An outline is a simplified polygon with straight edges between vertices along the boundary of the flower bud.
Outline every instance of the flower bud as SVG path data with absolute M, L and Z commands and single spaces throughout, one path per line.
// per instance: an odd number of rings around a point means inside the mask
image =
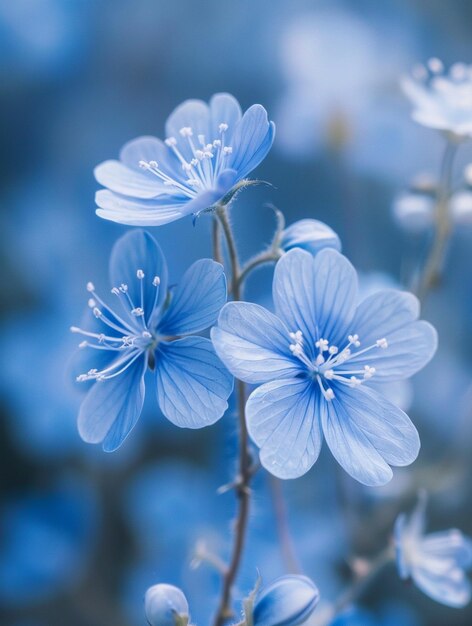
M 341 243 L 339 237 L 329 226 L 320 221 L 312 219 L 302 219 L 292 224 L 282 231 L 280 241 L 280 248 L 286 252 L 295 247 L 304 249 L 314 255 L 322 249 L 328 247 L 341 251 Z
M 292 575 L 278 578 L 260 592 L 253 609 L 253 626 L 296 626 L 303 623 L 311 616 L 319 601 L 319 591 L 315 584 L 308 578 L 304 576 Z
M 461 190 L 457 192 L 451 197 L 450 206 L 451 213 L 454 223 L 462 225 L 472 225 L 472 191 Z
M 145 615 L 150 626 L 187 626 L 189 618 L 189 609 L 187 601 L 182 591 L 177 587 L 167 584 L 156 584 L 147 590 L 145 596 Z
M 420 193 L 411 192 L 407 193 L 403 193 L 395 198 L 392 208 L 393 216 L 400 227 L 407 231 L 415 233 L 419 233 L 423 232 L 432 226 L 434 221 L 434 210 L 435 200 L 431 195 Z

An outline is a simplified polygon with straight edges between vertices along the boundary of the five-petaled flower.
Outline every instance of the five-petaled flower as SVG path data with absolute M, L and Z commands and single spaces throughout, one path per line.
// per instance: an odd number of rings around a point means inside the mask
M 208 104 L 200 100 L 187 100 L 175 109 L 167 120 L 165 141 L 149 136 L 141 137 L 129 142 L 121 149 L 120 160 L 107 160 L 95 168 L 96 180 L 108 189 L 98 191 L 96 195 L 97 213 L 100 217 L 124 224 L 158 226 L 191 214 L 196 215 L 221 201 L 260 164 L 272 146 L 275 130 L 274 122 L 269 122 L 266 110 L 259 104 L 252 105 L 243 115 L 239 103 L 232 95 L 221 93 L 213 96 Z
M 227 407 L 227 400 L 232 390 L 232 378 L 218 358 L 210 340 L 200 336 L 189 336 L 204 330 L 214 323 L 221 307 L 226 302 L 226 281 L 222 266 L 209 259 L 201 259 L 190 267 L 170 297 L 167 290 L 168 278 L 166 261 L 156 241 L 145 231 L 135 230 L 128 233 L 116 242 L 110 260 L 111 291 L 117 302 L 113 308 L 98 296 L 92 283 L 86 285 L 90 295 L 88 316 L 83 329 L 72 327 L 71 331 L 84 335 L 79 360 L 82 367 L 78 381 L 94 381 L 81 406 L 78 420 L 79 432 L 84 440 L 91 443 L 103 442 L 104 451 L 112 451 L 119 447 L 134 426 L 141 413 L 145 394 L 144 376 L 148 368 L 154 372 L 154 382 L 161 411 L 171 422 L 180 427 L 199 428 L 212 424 L 222 416 Z
M 427 595 L 441 604 L 457 608 L 463 608 L 471 599 L 471 585 L 464 572 L 472 568 L 472 540 L 457 529 L 452 529 L 424 535 L 425 523 L 426 493 L 421 491 L 417 506 L 411 515 L 401 514 L 397 519 L 395 525 L 395 540 L 397 556 L 397 565 L 400 577 L 404 579 L 412 578 L 416 585 Z
M 402 81 L 403 90 L 414 106 L 412 115 L 413 119 L 424 126 L 447 132 L 459 139 L 472 138 L 472 66 L 461 63 L 457 63 L 452 66 L 447 74 L 445 74 L 443 65 L 439 59 L 431 59 L 426 67 L 419 65 L 413 70 L 412 76 L 405 77 Z
M 250 394 L 246 407 L 249 434 L 260 449 L 261 464 L 280 478 L 295 478 L 307 472 L 317 459 L 324 436 L 335 458 L 350 475 L 366 485 L 383 485 L 392 478 L 391 466 L 403 466 L 412 463 L 420 450 L 418 433 L 407 415 L 375 390 L 376 384 L 409 377 L 423 367 L 435 352 L 437 341 L 435 329 L 426 321 L 418 321 L 419 303 L 413 295 L 395 290 L 380 291 L 358 303 L 357 275 L 349 261 L 336 250 L 322 249 L 314 258 L 305 250 L 293 249 L 285 254 L 276 266 L 273 285 L 275 315 L 259 305 L 243 302 L 228 303 L 221 310 L 217 326 L 212 329 L 212 337 L 217 353 L 232 373 L 241 380 L 260 386 Z

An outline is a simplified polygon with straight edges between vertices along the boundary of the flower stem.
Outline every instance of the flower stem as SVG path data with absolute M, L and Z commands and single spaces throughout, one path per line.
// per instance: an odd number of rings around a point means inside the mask
M 244 548 L 249 515 L 250 501 L 250 483 L 252 475 L 251 466 L 251 458 L 248 443 L 248 435 L 245 417 L 246 389 L 244 382 L 237 381 L 237 394 L 239 417 L 239 473 L 235 487 L 238 500 L 238 508 L 233 545 L 229 564 L 223 578 L 223 584 L 218 608 L 214 621 L 214 626 L 223 626 L 228 619 L 232 617 L 231 597 L 234 584 L 239 570 Z M 241 287 L 239 261 L 235 242 L 226 207 L 220 205 L 216 210 L 216 215 L 225 237 L 232 274 L 233 295 L 234 301 L 241 300 Z
M 441 174 L 439 194 L 436 209 L 435 228 L 434 239 L 420 279 L 417 294 L 420 300 L 424 300 L 429 291 L 437 285 L 440 279 L 446 251 L 447 245 L 451 231 L 451 223 L 449 205 L 453 161 L 457 151 L 457 144 L 448 140 L 444 151 L 441 169 Z
M 220 223 L 217 217 L 213 217 L 212 224 L 212 241 L 213 257 L 216 262 L 223 264 L 223 256 L 221 247 L 220 228 Z
M 281 254 L 278 250 L 274 250 L 272 247 L 268 249 L 263 251 L 259 254 L 255 256 L 247 262 L 241 270 L 239 276 L 239 280 L 240 286 L 250 273 L 255 269 L 260 266 L 264 264 L 271 263 L 276 261 L 280 258 Z

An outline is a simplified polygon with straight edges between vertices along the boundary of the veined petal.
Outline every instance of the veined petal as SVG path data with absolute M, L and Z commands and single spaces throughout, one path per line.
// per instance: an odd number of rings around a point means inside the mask
M 407 465 L 414 461 L 417 456 L 420 445 L 417 431 L 406 414 L 374 391 L 366 387 L 350 388 L 337 386 L 334 400 L 322 404 L 322 422 L 324 435 L 333 455 L 345 470 L 358 481 L 369 486 L 385 485 L 393 476 L 389 465 L 400 466 Z
M 276 265 L 273 284 L 273 297 L 277 315 L 283 319 L 290 331 L 301 330 L 305 339 L 305 351 L 312 356 L 315 349 L 314 343 L 320 338 L 328 339 L 331 345 L 345 342 L 354 313 L 357 296 L 357 275 L 351 264 L 343 255 L 332 249 L 323 249 L 314 257 L 304 250 L 294 249 L 283 255 Z
M 136 198 L 147 199 L 154 198 L 161 194 L 168 194 L 168 188 L 157 179 L 147 172 L 141 171 L 136 171 L 115 160 L 108 160 L 98 165 L 94 170 L 94 175 L 98 183 L 106 187 L 112 191 L 118 193 Z
M 218 325 L 212 329 L 211 337 L 217 353 L 223 362 L 233 375 L 241 380 L 255 384 L 266 382 L 279 378 L 287 378 L 294 377 L 302 371 L 302 363 L 293 357 L 289 351 L 290 338 L 289 332 L 277 317 L 259 305 L 245 302 L 230 302 L 222 308 L 218 321 Z
M 128 232 L 116 242 L 111 253 L 109 270 L 110 274 L 110 281 L 113 287 L 118 287 L 122 284 L 127 285 L 129 295 L 135 307 L 143 307 L 146 323 L 150 320 L 153 314 L 162 304 L 166 298 L 168 277 L 167 266 L 163 253 L 154 238 L 145 231 L 137 229 Z M 138 269 L 144 272 L 144 279 L 138 279 L 137 274 Z M 154 286 L 153 279 L 157 276 L 160 280 L 160 285 Z
M 437 558 L 449 560 L 452 559 L 454 563 L 465 569 L 472 568 L 472 540 L 457 529 L 448 529 L 450 530 L 432 533 L 423 538 L 421 542 L 421 551 L 433 558 Z
M 215 137 L 209 137 L 210 125 L 210 112 L 209 107 L 204 101 L 195 99 L 190 99 L 177 106 L 168 118 L 165 127 L 166 137 L 173 137 L 177 139 L 179 148 L 184 158 L 190 162 L 194 155 L 189 142 L 184 137 L 182 140 L 180 132 L 182 128 L 191 128 L 193 134 L 192 139 L 197 147 L 201 146 L 198 140 L 198 135 L 203 135 L 206 142 L 211 142 Z
M 230 141 L 237 123 L 239 122 L 242 116 L 241 108 L 237 100 L 231 95 L 227 93 L 218 93 L 213 95 L 210 101 L 210 119 L 211 121 L 210 136 L 213 140 L 220 136 L 220 132 L 219 128 L 220 124 L 227 124 L 228 128 L 224 136 L 227 144 Z
M 176 426 L 195 429 L 210 425 L 222 417 L 228 406 L 227 400 L 233 388 L 233 379 L 218 358 L 210 341 L 200 337 L 188 337 L 168 343 L 161 343 L 156 352 L 156 374 L 158 403 L 164 415 Z
M 158 329 L 160 334 L 171 336 L 200 332 L 213 324 L 216 320 L 221 307 L 225 304 L 227 296 L 226 281 L 223 266 L 209 259 L 201 259 L 193 264 L 187 271 L 173 293 L 171 303 L 160 323 Z
M 87 443 L 96 443 L 103 442 L 103 449 L 108 452 L 114 451 L 121 445 L 136 423 L 141 413 L 145 395 L 144 380 L 144 374 L 146 367 L 146 359 L 144 353 L 120 375 L 102 382 L 96 382 L 85 398 L 81 406 L 78 419 L 78 428 L 81 436 Z
M 246 405 L 246 415 L 249 434 L 253 440 L 260 448 L 260 457 L 262 465 L 274 475 L 285 479 L 298 477 L 306 473 L 318 458 L 322 442 L 322 436 L 319 418 L 319 405 L 324 401 L 310 380 L 293 378 L 269 382 L 256 389 L 250 396 Z
M 176 220 L 188 214 L 186 200 L 181 197 L 177 198 L 166 196 L 161 196 L 157 199 L 144 200 L 134 199 L 106 190 L 101 190 L 96 193 L 95 198 L 96 203 L 99 208 L 95 211 L 99 217 L 122 224 L 148 226 L 154 226 L 166 224 Z
M 142 173 L 139 163 L 141 161 L 156 161 L 160 169 L 179 181 L 185 179 L 181 165 L 177 157 L 162 140 L 151 136 L 141 136 L 126 143 L 120 151 L 120 160 L 127 166 Z M 157 177 L 155 182 L 160 182 Z
M 242 118 L 235 128 L 234 134 L 231 140 L 233 149 L 231 162 L 229 162 L 231 167 L 239 172 L 240 178 L 244 178 L 251 171 L 262 161 L 270 149 L 275 132 L 275 125 L 268 120 L 267 111 L 260 104 L 254 104 L 244 114 Z

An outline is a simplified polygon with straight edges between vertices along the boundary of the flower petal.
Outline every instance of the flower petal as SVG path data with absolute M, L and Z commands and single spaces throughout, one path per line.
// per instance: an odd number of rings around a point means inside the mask
M 346 341 L 350 326 L 355 310 L 357 295 L 357 275 L 351 264 L 343 255 L 332 249 L 322 249 L 314 259 L 310 253 L 300 249 L 293 249 L 286 253 L 278 262 L 275 269 L 273 285 L 273 298 L 277 314 L 284 320 L 290 331 L 301 330 L 305 338 L 305 351 L 313 356 L 315 342 L 321 337 L 338 346 Z
M 157 199 L 147 200 L 132 199 L 128 197 L 105 190 L 99 190 L 94 197 L 98 208 L 95 213 L 101 218 L 127 225 L 156 226 L 169 223 L 187 215 L 185 198 L 181 197 L 177 198 L 161 196 Z
M 98 165 L 94 170 L 94 175 L 98 183 L 110 189 L 111 191 L 136 198 L 148 199 L 153 198 L 161 194 L 167 194 L 169 190 L 160 180 L 145 171 L 135 171 L 115 160 L 108 160 Z
M 229 163 L 232 168 L 238 171 L 240 178 L 247 176 L 266 156 L 272 145 L 275 134 L 275 125 L 268 120 L 267 111 L 260 104 L 254 104 L 244 114 L 242 118 L 235 128 L 234 134 L 231 140 L 233 152 L 231 161 Z
M 335 392 L 335 398 L 331 401 L 323 403 L 321 415 L 324 435 L 332 453 L 344 469 L 354 478 L 365 485 L 374 486 L 386 484 L 392 477 L 392 471 L 389 465 L 400 466 L 408 465 L 416 459 L 420 445 L 418 433 L 407 415 L 373 390 L 366 387 L 354 388 L 338 385 Z
M 219 138 L 220 134 L 219 126 L 223 123 L 228 125 L 228 129 L 224 136 L 227 144 L 234 132 L 236 125 L 240 120 L 242 116 L 241 108 L 237 100 L 231 94 L 225 93 L 218 93 L 213 95 L 210 101 L 210 138 L 213 140 Z
M 145 355 L 141 355 L 136 361 L 117 377 L 100 382 L 96 382 L 85 398 L 81 406 L 78 419 L 78 428 L 81 436 L 87 443 L 98 443 L 103 441 L 103 449 L 108 452 L 114 451 L 121 445 L 136 423 L 141 413 L 145 395 L 144 380 L 144 374 L 147 365 Z
M 434 558 L 446 559 L 447 560 L 451 559 L 462 568 L 467 569 L 472 568 L 472 540 L 457 529 L 451 529 L 429 534 L 421 541 L 421 548 L 422 552 Z
M 241 380 L 254 384 L 266 382 L 276 379 L 294 377 L 302 371 L 301 362 L 293 358 L 289 351 L 290 337 L 282 321 L 274 315 L 259 305 L 245 302 L 230 302 L 222 308 L 218 321 L 218 325 L 212 329 L 211 335 L 217 354 L 232 374 Z
M 165 300 L 167 293 L 167 285 L 168 281 L 167 266 L 163 253 L 154 238 L 146 231 L 136 229 L 127 233 L 116 242 L 111 253 L 109 270 L 111 286 L 118 287 L 123 283 L 128 286 L 128 293 L 135 307 L 140 307 L 144 309 L 146 322 L 148 322 Z M 157 275 L 160 280 L 160 286 L 154 286 L 153 280 Z M 137 270 L 143 270 L 144 278 L 140 280 L 137 276 Z
M 147 162 L 152 161 L 156 161 L 160 169 L 174 178 L 180 181 L 185 179 L 181 165 L 178 159 L 172 150 L 161 140 L 155 137 L 149 136 L 141 136 L 126 143 L 120 151 L 120 160 L 127 166 L 142 173 L 139 163 L 142 159 Z M 156 177 L 156 181 L 160 180 Z
M 156 371 L 158 403 L 164 415 L 176 426 L 195 429 L 210 425 L 222 417 L 228 406 L 227 400 L 233 388 L 233 379 L 216 355 L 211 342 L 207 339 L 199 337 L 190 337 L 167 343 L 161 343 L 156 352 Z
M 190 162 L 194 156 L 189 140 L 180 134 L 181 129 L 188 127 L 192 129 L 193 137 L 196 143 L 195 145 L 199 147 L 198 135 L 203 135 L 206 142 L 210 142 L 217 137 L 209 137 L 210 127 L 210 111 L 208 106 L 204 101 L 195 99 L 189 99 L 176 107 L 167 120 L 165 128 L 166 137 L 174 137 L 178 142 L 178 147 L 185 160 Z
M 246 405 L 246 415 L 249 434 L 253 440 L 260 448 L 260 463 L 275 476 L 286 479 L 299 477 L 307 472 L 318 458 L 322 442 L 322 435 L 319 420 L 319 404 L 324 401 L 309 379 L 292 378 L 269 382 L 256 389 L 250 396 Z
M 437 571 L 428 566 L 427 561 L 424 567 L 420 566 L 413 567 L 412 576 L 415 583 L 426 595 L 440 603 L 455 608 L 461 608 L 465 606 L 470 602 L 471 596 L 471 583 L 466 577 L 463 571 L 457 567 L 447 571 Z
M 216 320 L 221 307 L 225 304 L 227 296 L 226 281 L 223 266 L 209 259 L 201 259 L 193 264 L 187 271 L 173 293 L 171 303 L 160 323 L 158 329 L 160 334 L 172 336 L 199 332 L 211 326 Z

